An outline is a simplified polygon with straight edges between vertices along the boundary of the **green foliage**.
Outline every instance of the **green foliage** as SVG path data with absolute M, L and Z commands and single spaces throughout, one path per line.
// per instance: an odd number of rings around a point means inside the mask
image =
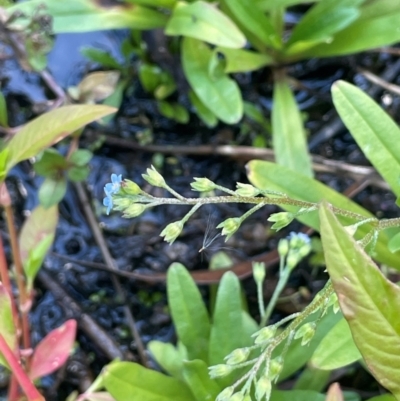
M 8 345 L 10 349 L 14 349 L 17 343 L 16 333 L 16 329 L 14 323 L 10 296 L 3 284 L 0 281 L 0 312 L 1 310 L 0 319 L 0 333 L 3 338 Z M 0 364 L 7 367 L 9 366 L 0 351 Z

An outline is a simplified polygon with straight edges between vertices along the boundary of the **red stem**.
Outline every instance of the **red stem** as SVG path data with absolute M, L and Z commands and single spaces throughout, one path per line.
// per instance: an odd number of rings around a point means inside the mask
M 15 376 L 19 384 L 23 390 L 28 400 L 29 401 L 45 401 L 44 397 L 38 391 L 25 373 L 16 357 L 4 339 L 4 338 L 0 333 L 0 351 L 3 356 L 7 362 L 10 369 Z

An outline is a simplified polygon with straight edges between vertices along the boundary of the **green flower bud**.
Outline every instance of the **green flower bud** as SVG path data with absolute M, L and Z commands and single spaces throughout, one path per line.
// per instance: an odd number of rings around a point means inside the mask
M 268 400 L 270 396 L 272 388 L 272 383 L 270 379 L 266 376 L 264 375 L 257 381 L 255 385 L 256 395 L 256 401 L 260 401 L 264 399 Z
M 273 338 L 277 330 L 278 329 L 274 326 L 267 326 L 258 331 L 251 336 L 256 338 L 255 339 L 255 344 L 261 344 L 267 342 Z
M 132 204 L 124 210 L 124 213 L 122 217 L 127 218 L 133 218 L 138 216 L 143 213 L 146 209 L 146 207 L 145 205 L 136 203 L 137 204 Z
M 229 400 L 232 395 L 234 391 L 234 387 L 232 386 L 230 386 L 226 388 L 217 396 L 216 401 L 229 401 Z
M 253 272 L 253 276 L 256 283 L 261 283 L 264 281 L 266 273 L 266 267 L 264 262 L 253 262 L 252 268 Z
M 132 205 L 132 200 L 127 198 L 122 197 L 120 198 L 114 197 L 113 200 L 113 209 L 121 211 L 124 210 L 131 205 Z
M 194 180 L 196 181 L 190 184 L 193 190 L 201 192 L 208 192 L 215 189 L 216 188 L 216 184 L 207 178 L 196 178 L 195 176 Z
M 294 337 L 296 339 L 302 338 L 301 345 L 303 346 L 309 344 L 315 333 L 316 329 L 316 324 L 315 322 L 311 322 L 303 325 L 297 331 Z
M 259 190 L 253 186 L 254 185 L 239 183 L 238 181 L 237 186 L 237 188 L 235 192 L 237 194 L 240 196 L 245 197 L 255 197 L 259 195 L 260 194 L 260 190 Z
M 283 228 L 290 224 L 293 220 L 295 216 L 291 213 L 287 212 L 278 212 L 280 213 L 275 213 L 270 216 L 267 220 L 274 223 L 271 228 L 276 230 L 277 231 L 278 231 Z
M 130 180 L 126 179 L 122 182 L 122 184 L 121 185 L 124 192 L 128 195 L 137 195 L 142 192 L 141 188 L 134 182 Z
M 230 401 L 243 401 L 244 399 L 244 394 L 241 392 L 235 392 L 237 393 L 233 394 L 229 400 Z
M 182 221 L 177 221 L 167 225 L 161 233 L 160 236 L 164 237 L 164 240 L 169 243 L 172 244 L 180 234 L 183 228 L 184 224 Z
M 241 223 L 241 219 L 239 218 L 230 218 L 218 224 L 217 228 L 222 228 L 222 235 L 226 235 L 227 236 L 226 240 L 230 238 L 238 229 L 239 228 Z
M 250 394 L 247 393 L 244 397 L 243 400 L 244 401 L 252 401 Z
M 270 364 L 270 368 L 268 376 L 271 381 L 275 381 L 276 382 L 282 370 L 283 366 L 283 358 L 282 356 L 278 356 L 278 357 L 271 360 Z
M 142 177 L 149 183 L 154 186 L 159 187 L 165 187 L 165 181 L 161 174 L 153 167 L 155 166 L 151 166 L 151 170 L 149 167 L 147 170 L 147 174 L 143 174 Z
M 223 364 L 218 364 L 220 365 L 216 365 L 209 367 L 209 374 L 212 379 L 226 376 L 232 372 L 233 368 L 232 366 Z
M 224 358 L 227 364 L 230 365 L 235 365 L 243 362 L 246 361 L 250 353 L 250 349 L 248 348 L 238 348 L 240 349 L 236 349 L 227 356 Z
M 291 270 L 295 268 L 301 259 L 299 254 L 297 250 L 294 250 L 290 249 L 289 253 L 286 259 L 286 264 L 287 268 Z
M 278 252 L 281 257 L 285 257 L 287 254 L 289 250 L 289 241 L 285 238 L 283 239 L 281 239 L 278 244 Z

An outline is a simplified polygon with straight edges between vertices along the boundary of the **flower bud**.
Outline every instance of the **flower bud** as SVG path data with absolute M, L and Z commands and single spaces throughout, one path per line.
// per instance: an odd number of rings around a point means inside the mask
M 260 194 L 260 190 L 259 190 L 252 185 L 250 184 L 245 184 L 237 182 L 237 188 L 235 192 L 238 195 L 244 197 L 255 197 L 259 195 Z
M 146 207 L 145 205 L 136 203 L 131 205 L 124 210 L 124 213 L 122 217 L 127 218 L 133 218 L 138 216 L 143 213 L 146 209 Z
M 230 386 L 226 388 L 221 392 L 220 392 L 216 399 L 216 401 L 229 401 L 234 391 L 234 387 L 232 386 Z
M 169 243 L 172 244 L 175 240 L 180 234 L 183 228 L 184 224 L 182 221 L 177 221 L 167 225 L 161 233 L 160 236 L 164 237 L 164 240 Z
M 227 356 L 224 358 L 227 364 L 230 365 L 235 365 L 243 362 L 246 361 L 250 353 L 250 349 L 248 348 L 238 348 L 240 349 L 236 349 Z
M 243 401 L 244 397 L 244 394 L 241 392 L 237 392 L 233 394 L 229 400 L 230 401 Z
M 247 393 L 244 397 L 243 400 L 244 401 L 252 401 L 250 394 Z
M 270 216 L 267 220 L 274 223 L 271 228 L 276 230 L 277 231 L 285 227 L 293 221 L 294 217 L 295 216 L 291 213 L 287 212 L 278 212 L 280 213 L 275 213 Z
M 291 270 L 295 268 L 301 259 L 299 254 L 297 250 L 290 249 L 289 253 L 286 259 L 286 264 L 287 268 Z
M 316 323 L 314 322 L 310 322 L 301 326 L 297 331 L 293 339 L 297 339 L 302 338 L 301 345 L 303 346 L 309 344 L 315 333 L 316 329 Z
M 272 385 L 271 381 L 268 377 L 264 375 L 257 381 L 255 386 L 256 396 L 256 401 L 260 401 L 264 399 L 268 400 L 272 389 Z
M 237 231 L 240 226 L 241 222 L 241 218 L 230 218 L 218 224 L 217 228 L 222 228 L 222 235 L 226 235 L 228 240 L 236 231 Z
M 220 365 L 216 365 L 209 367 L 209 374 L 212 379 L 226 376 L 232 372 L 233 368 L 232 366 L 223 364 L 218 364 Z
M 195 176 L 194 180 L 196 181 L 190 184 L 193 190 L 201 192 L 208 192 L 215 189 L 216 188 L 216 184 L 207 178 L 196 178 Z
M 278 252 L 281 257 L 285 257 L 287 254 L 289 250 L 289 241 L 285 238 L 283 239 L 281 239 L 278 244 Z
M 120 197 L 122 198 L 117 197 L 119 198 L 113 198 L 114 209 L 117 210 L 123 210 L 130 206 L 132 204 L 132 200 L 129 200 L 131 199 Z
M 300 232 L 300 233 L 291 232 L 289 238 L 289 244 L 292 249 L 298 249 L 302 248 L 305 244 L 310 244 L 310 239 L 308 235 Z
M 261 283 L 264 281 L 266 273 L 266 267 L 264 262 L 253 262 L 252 268 L 253 272 L 253 276 L 256 283 Z
M 251 336 L 256 338 L 255 339 L 254 343 L 257 344 L 261 344 L 266 342 L 273 338 L 275 334 L 277 329 L 276 326 L 267 326 L 258 331 Z
M 161 174 L 153 167 L 155 166 L 150 166 L 152 167 L 147 169 L 147 174 L 143 174 L 142 177 L 150 184 L 157 187 L 165 187 L 165 181 Z
M 276 382 L 282 370 L 283 366 L 283 357 L 281 356 L 279 356 L 271 360 L 270 364 L 270 368 L 268 376 L 271 381 L 275 381 Z
M 126 179 L 125 179 L 122 184 L 123 191 L 128 195 L 137 195 L 142 192 L 141 188 L 134 182 L 130 180 Z

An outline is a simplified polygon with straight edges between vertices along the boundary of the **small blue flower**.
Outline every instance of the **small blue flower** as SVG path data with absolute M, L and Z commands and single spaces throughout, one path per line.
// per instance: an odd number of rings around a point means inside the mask
M 119 190 L 121 186 L 122 180 L 122 175 L 111 174 L 111 183 L 107 183 L 104 188 L 104 190 L 107 196 L 109 195 L 116 194 Z
M 113 200 L 111 194 L 107 194 L 107 197 L 103 198 L 103 205 L 107 207 L 107 214 L 108 216 L 113 206 Z

